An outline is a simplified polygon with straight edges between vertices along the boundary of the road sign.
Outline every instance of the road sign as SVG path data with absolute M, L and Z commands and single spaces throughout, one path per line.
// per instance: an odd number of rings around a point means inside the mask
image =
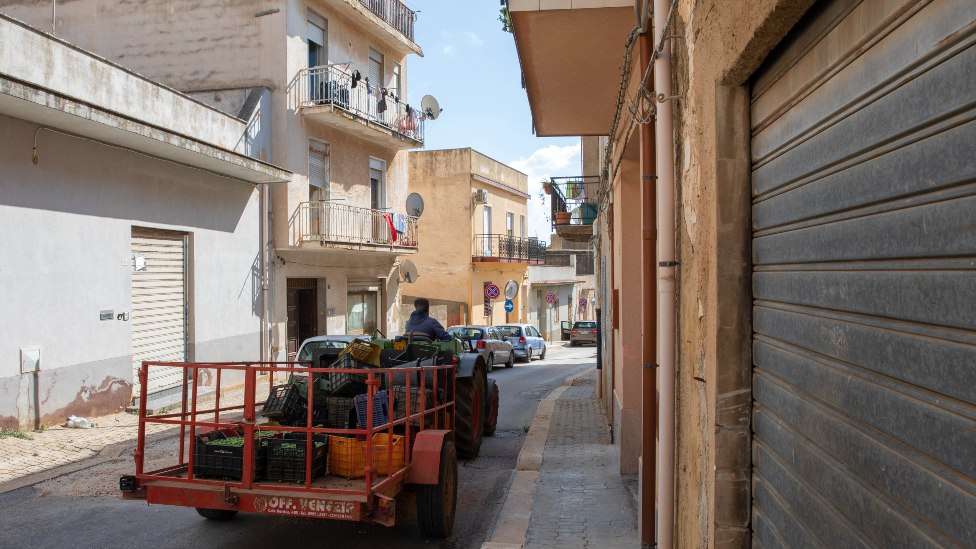
M 583 298 L 582 297 L 579 301 L 580 308 L 581 307 L 586 307 L 588 303 L 587 299 Z
M 548 293 L 546 296 L 546 301 L 551 304 L 555 303 L 556 300 L 556 296 L 552 293 Z
M 511 313 L 514 309 L 514 304 L 512 300 L 506 300 L 505 305 L 505 310 L 507 313 Z
M 505 297 L 510 300 L 514 299 L 517 296 L 519 288 L 518 284 L 515 280 L 511 280 L 506 284 L 505 291 Z
M 498 297 L 500 293 L 500 289 L 497 285 L 491 284 L 485 288 L 485 296 L 490 299 L 494 299 Z

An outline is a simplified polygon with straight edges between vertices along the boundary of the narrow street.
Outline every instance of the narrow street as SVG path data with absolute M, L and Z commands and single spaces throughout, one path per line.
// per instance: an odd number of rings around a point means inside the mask
M 151 547 L 158 549 L 183 547 L 244 548 L 285 547 L 300 543 L 302 547 L 328 547 L 332 549 L 385 547 L 478 549 L 482 545 L 495 522 L 514 474 L 517 457 L 540 400 L 569 377 L 595 365 L 595 347 L 574 348 L 550 346 L 545 360 L 517 364 L 511 369 L 497 369 L 488 375 L 498 382 L 500 393 L 500 415 L 495 437 L 485 437 L 478 459 L 459 462 L 458 508 L 453 537 L 443 541 L 422 537 L 416 522 L 413 494 L 406 493 L 398 497 L 397 526 L 389 528 L 378 525 L 240 513 L 232 522 L 207 521 L 188 508 L 157 506 L 119 500 L 115 495 L 117 478 L 132 462 L 128 458 L 86 469 L 53 480 L 0 495 L 0 521 L 5 525 L 2 547 L 58 548 L 71 547 Z M 176 446 L 176 437 L 156 444 Z

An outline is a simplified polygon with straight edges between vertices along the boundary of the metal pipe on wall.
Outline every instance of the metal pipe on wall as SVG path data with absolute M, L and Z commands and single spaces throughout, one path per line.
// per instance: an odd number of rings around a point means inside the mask
M 656 144 L 658 175 L 658 292 L 658 327 L 660 388 L 658 505 L 660 517 L 659 528 L 659 547 L 670 548 L 674 546 L 674 450 L 675 428 L 675 331 L 676 327 L 675 306 L 675 260 L 673 99 L 666 99 L 657 105 L 656 129 L 658 138 Z M 669 0 L 654 0 L 655 26 L 655 43 L 663 45 L 654 60 L 654 93 L 659 96 L 672 97 L 671 41 L 663 38 L 667 30 L 665 21 L 670 21 L 673 17 Z
M 640 522 L 639 533 L 642 547 L 654 547 L 656 543 L 656 504 L 658 396 L 657 377 L 657 273 L 656 266 L 657 228 L 655 130 L 651 123 L 640 124 L 640 143 L 642 218 L 642 387 L 641 460 L 640 491 Z M 639 34 L 640 73 L 644 74 L 652 63 L 654 46 L 651 32 Z
M 270 330 L 268 288 L 269 284 L 268 277 L 268 251 L 269 243 L 268 220 L 269 215 L 268 184 L 262 184 L 258 186 L 259 198 L 259 227 L 260 241 L 259 246 L 261 287 L 260 354 L 262 361 L 270 361 Z

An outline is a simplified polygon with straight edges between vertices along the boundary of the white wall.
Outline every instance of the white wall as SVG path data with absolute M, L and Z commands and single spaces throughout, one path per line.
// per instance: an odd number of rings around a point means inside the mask
M 0 115 L 0 282 L 5 297 L 0 319 L 0 424 L 22 426 L 27 418 L 18 417 L 18 403 L 26 400 L 24 377 L 19 374 L 19 349 L 31 346 L 41 346 L 43 370 L 39 376 L 42 423 L 60 423 L 68 414 L 95 415 L 112 412 L 130 401 L 132 374 L 131 323 L 117 320 L 99 321 L 99 310 L 131 311 L 131 267 L 121 263 L 129 258 L 132 225 L 184 231 L 192 233 L 192 356 L 197 360 L 254 360 L 258 358 L 259 309 L 257 192 L 249 184 L 77 138 L 42 130 L 38 136 L 38 165 L 31 163 L 31 147 L 38 125 Z

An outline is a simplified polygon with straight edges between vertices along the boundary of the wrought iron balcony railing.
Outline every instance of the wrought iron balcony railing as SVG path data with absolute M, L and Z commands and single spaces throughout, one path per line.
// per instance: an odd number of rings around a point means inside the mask
M 582 176 L 578 177 L 560 177 L 552 178 L 548 184 L 549 189 L 551 209 L 551 216 L 553 228 L 564 225 L 592 225 L 596 219 L 599 211 L 598 202 L 598 196 L 600 180 L 599 176 Z
M 300 203 L 298 215 L 298 238 L 303 241 L 320 241 L 324 244 L 331 243 L 364 244 L 385 246 L 418 247 L 418 218 L 400 214 L 324 201 L 313 201 Z
M 414 25 L 416 18 L 415 12 L 411 10 L 397 0 L 359 0 L 359 2 L 373 13 L 389 24 L 410 41 L 415 42 L 414 33 Z
M 474 238 L 472 256 L 474 260 L 479 261 L 511 262 L 541 264 L 545 262 L 547 245 L 536 238 L 525 238 L 496 234 L 476 234 Z
M 420 114 L 420 110 L 411 108 L 403 101 L 398 102 L 388 95 L 385 101 L 386 109 L 381 112 L 379 88 L 375 86 L 367 86 L 365 80 L 357 82 L 355 88 L 350 73 L 337 66 L 321 66 L 302 70 L 300 75 L 301 83 L 301 107 L 331 106 L 340 109 L 368 122 L 377 124 L 392 131 L 397 135 L 423 143 L 425 117 Z

